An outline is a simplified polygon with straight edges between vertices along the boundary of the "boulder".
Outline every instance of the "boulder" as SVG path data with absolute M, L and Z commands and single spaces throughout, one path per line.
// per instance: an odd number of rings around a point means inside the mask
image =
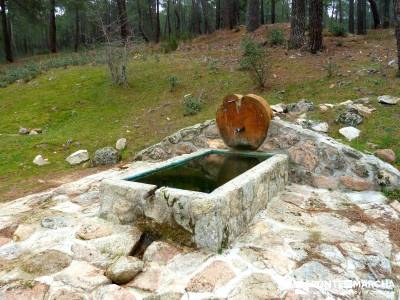
M 78 150 L 66 158 L 66 161 L 71 165 L 77 165 L 89 160 L 89 154 L 87 150 Z
M 117 140 L 116 145 L 116 149 L 120 151 L 125 149 L 126 148 L 127 140 L 125 138 L 121 138 Z
M 336 122 L 349 126 L 353 126 L 354 127 L 362 123 L 363 119 L 363 117 L 362 116 L 358 114 L 356 110 L 349 110 L 351 111 L 346 111 L 340 114 L 336 120 Z
M 339 131 L 346 139 L 350 141 L 354 139 L 359 137 L 361 131 L 354 127 L 344 127 L 345 128 L 341 128 Z
M 283 113 L 287 112 L 287 106 L 285 104 L 281 103 L 280 104 L 272 105 L 270 106 L 273 111 L 277 113 Z
M 379 149 L 375 151 L 375 155 L 381 159 L 389 163 L 394 163 L 396 160 L 396 156 L 395 152 L 391 149 Z
M 43 158 L 43 156 L 42 155 L 38 155 L 34 158 L 33 162 L 35 165 L 42 166 L 49 164 L 49 163 L 48 159 Z
M 290 104 L 286 107 L 289 112 L 302 113 L 315 110 L 314 109 L 314 103 L 310 101 L 303 99 L 299 101 L 300 102 Z
M 311 129 L 318 132 L 327 133 L 329 129 L 329 126 L 327 122 L 320 122 L 322 123 L 318 123 L 311 125 Z
M 382 95 L 384 96 L 380 96 L 377 98 L 379 103 L 387 104 L 392 105 L 396 105 L 399 101 L 400 103 L 400 97 L 395 97 L 388 95 Z
M 111 147 L 106 147 L 96 150 L 93 160 L 93 165 L 95 166 L 106 165 L 110 165 L 118 163 L 120 159 L 120 156 L 117 150 Z
M 124 284 L 129 282 L 134 279 L 136 275 L 140 273 L 143 269 L 144 265 L 143 261 L 135 257 L 127 256 L 129 257 L 123 256 L 116 261 L 106 270 L 105 275 L 113 282 L 117 284 Z

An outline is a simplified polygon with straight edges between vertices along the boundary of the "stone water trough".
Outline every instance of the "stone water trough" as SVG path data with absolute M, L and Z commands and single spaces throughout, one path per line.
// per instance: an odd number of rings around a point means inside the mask
M 231 95 L 226 97 L 217 114 L 218 128 L 225 142 L 232 150 L 203 149 L 196 152 L 175 157 L 163 162 L 156 163 L 129 176 L 104 180 L 101 186 L 101 216 L 118 223 L 127 224 L 133 223 L 146 230 L 151 229 L 175 238 L 178 242 L 214 251 L 218 251 L 225 247 L 236 237 L 245 231 L 247 226 L 258 212 L 266 208 L 269 201 L 283 190 L 288 180 L 288 157 L 284 154 L 271 154 L 255 151 L 265 140 L 272 115 L 271 109 L 264 99 L 253 95 Z

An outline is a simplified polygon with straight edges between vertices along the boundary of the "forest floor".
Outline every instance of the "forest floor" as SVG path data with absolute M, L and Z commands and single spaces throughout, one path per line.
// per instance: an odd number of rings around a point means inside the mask
M 240 52 L 240 42 L 246 33 L 243 28 L 239 31 L 222 31 L 182 44 L 176 52 L 163 54 L 148 50 L 131 58 L 128 70 L 129 88 L 112 87 L 104 65 L 85 65 L 51 69 L 28 82 L 18 82 L 0 89 L 0 201 L 6 201 L 64 183 L 98 170 L 87 165 L 72 167 L 64 160 L 68 155 L 80 149 L 87 149 L 92 155 L 96 149 L 106 146 L 114 146 L 117 138 L 126 137 L 129 144 L 122 154 L 123 162 L 132 160 L 136 152 L 158 141 L 179 129 L 214 117 L 217 108 L 226 94 L 235 93 L 256 93 L 266 98 L 270 104 L 295 102 L 303 98 L 311 100 L 316 104 L 325 103 L 338 103 L 350 99 L 370 97 L 372 104 L 377 110 L 358 127 L 362 131 L 361 136 L 349 144 L 360 150 L 368 150 L 367 142 L 374 143 L 380 148 L 392 148 L 397 154 L 396 166 L 400 167 L 400 105 L 387 107 L 377 103 L 376 97 L 380 95 L 400 96 L 400 80 L 395 78 L 395 69 L 388 66 L 388 62 L 396 57 L 393 30 L 371 30 L 367 36 L 325 37 L 325 51 L 319 55 L 312 55 L 304 51 L 287 51 L 284 46 L 270 48 L 271 74 L 266 90 L 259 90 L 239 67 Z M 306 117 L 315 120 L 327 121 L 330 126 L 329 135 L 340 139 L 339 125 L 335 123 L 337 111 L 333 110 L 323 113 L 317 109 Z M 183 97 L 187 94 L 203 97 L 203 109 L 196 116 L 184 116 Z M 288 24 L 278 24 L 260 28 L 253 36 L 263 43 L 267 38 L 267 31 L 272 27 L 279 27 L 288 32 Z M 43 128 L 43 134 L 31 136 L 18 135 L 19 127 Z M 38 167 L 31 162 L 38 153 L 51 161 L 49 165 Z M 171 92 L 170 76 L 177 76 L 178 86 Z M 328 60 L 334 75 L 329 77 L 327 72 Z M 13 68 L 13 65 L 2 65 L 0 69 Z

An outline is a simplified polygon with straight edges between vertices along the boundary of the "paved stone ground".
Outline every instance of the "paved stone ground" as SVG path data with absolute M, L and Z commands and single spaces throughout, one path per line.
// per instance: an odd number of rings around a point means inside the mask
M 248 230 L 226 249 L 218 254 L 182 247 L 169 241 L 156 241 L 149 246 L 143 255 L 144 269 L 131 281 L 123 285 L 115 285 L 105 276 L 107 268 L 119 257 L 129 255 L 141 236 L 140 230 L 134 226 L 112 224 L 97 217 L 100 205 L 98 188 L 101 180 L 125 173 L 131 173 L 148 166 L 151 162 L 135 162 L 125 170 L 109 170 L 59 187 L 44 193 L 33 195 L 0 205 L 0 299 L 208 299 L 380 299 L 398 299 L 400 292 L 400 202 L 390 202 L 379 192 L 371 191 L 358 192 L 322 189 L 294 183 L 289 184 L 283 193 L 271 200 L 267 208 L 256 216 Z

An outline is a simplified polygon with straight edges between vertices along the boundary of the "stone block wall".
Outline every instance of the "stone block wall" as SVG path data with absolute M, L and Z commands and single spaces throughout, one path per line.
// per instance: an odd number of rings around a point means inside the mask
M 374 156 L 365 154 L 339 142 L 330 137 L 281 120 L 272 120 L 267 138 L 259 151 L 287 154 L 290 161 L 289 182 L 307 184 L 320 188 L 361 191 L 366 190 L 394 189 L 400 187 L 400 172 L 396 168 Z M 139 153 L 135 159 L 140 160 L 161 160 L 185 153 L 190 153 L 202 148 L 226 148 L 220 137 L 215 121 L 211 120 L 181 130 Z

